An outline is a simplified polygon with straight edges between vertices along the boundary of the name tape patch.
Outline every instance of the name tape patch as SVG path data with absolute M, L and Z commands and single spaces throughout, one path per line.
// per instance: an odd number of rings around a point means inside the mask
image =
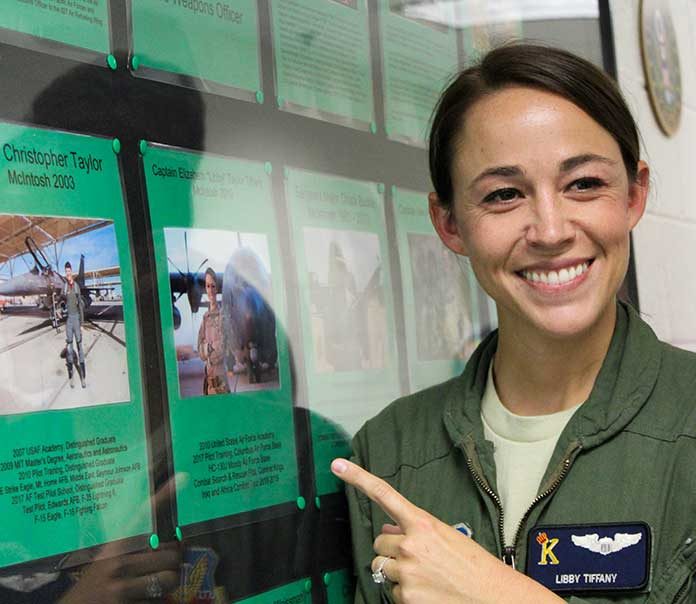
M 649 525 L 642 523 L 538 526 L 529 531 L 527 553 L 526 574 L 554 592 L 607 592 L 641 590 L 647 586 L 649 578 L 651 543 L 651 535 Z

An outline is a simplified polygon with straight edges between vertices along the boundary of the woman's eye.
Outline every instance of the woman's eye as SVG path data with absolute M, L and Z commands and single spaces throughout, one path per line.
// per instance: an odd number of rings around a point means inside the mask
M 585 177 L 573 181 L 569 187 L 569 189 L 577 191 L 587 191 L 595 189 L 600 187 L 604 185 L 604 183 L 601 179 L 594 177 Z
M 518 198 L 521 194 L 517 189 L 513 188 L 502 188 L 504 189 L 499 189 L 490 193 L 482 200 L 486 203 L 508 203 Z

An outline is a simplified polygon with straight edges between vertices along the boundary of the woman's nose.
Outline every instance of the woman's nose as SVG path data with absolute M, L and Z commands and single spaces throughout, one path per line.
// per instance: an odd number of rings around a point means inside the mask
M 532 205 L 532 211 L 529 225 L 527 229 L 527 239 L 530 245 L 537 247 L 552 248 L 562 247 L 572 241 L 575 235 L 575 230 L 568 214 L 568 209 L 565 205 L 564 200 L 557 195 L 546 194 L 538 197 Z

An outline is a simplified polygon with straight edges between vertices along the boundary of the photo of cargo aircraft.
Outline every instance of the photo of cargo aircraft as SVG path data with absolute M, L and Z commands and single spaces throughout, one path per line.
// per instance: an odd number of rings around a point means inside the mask
M 215 270 L 222 324 L 222 338 L 227 368 L 236 375 L 241 372 L 247 374 L 250 385 L 268 381 L 270 371 L 275 381 L 278 352 L 277 348 L 275 315 L 270 303 L 272 298 L 270 273 L 259 255 L 258 243 L 251 243 L 243 233 L 195 229 L 173 229 L 165 229 L 170 270 L 169 277 L 174 330 L 179 330 L 184 323 L 191 332 L 191 337 L 178 337 L 182 344 L 178 352 L 180 359 L 191 354 L 195 355 L 196 339 L 202 316 L 209 306 L 205 290 L 205 271 L 209 266 Z M 195 237 L 194 249 L 189 250 L 189 237 Z M 195 258 L 196 270 L 190 270 L 190 258 Z M 191 348 L 187 355 L 182 351 Z M 201 250 L 203 241 L 207 247 Z M 186 271 L 180 268 L 185 263 Z
M 238 247 L 228 256 L 224 273 L 216 272 L 218 291 L 222 293 L 221 305 L 225 337 L 225 344 L 228 352 L 236 356 L 252 342 L 259 348 L 263 362 L 274 363 L 276 359 L 275 318 L 268 302 L 271 288 L 270 276 L 256 252 L 248 246 L 243 246 L 238 236 Z M 209 262 L 208 256 L 203 260 L 195 271 L 191 271 L 189 266 L 188 233 L 184 231 L 184 250 L 187 265 L 185 273 L 169 258 L 169 263 L 176 271 L 169 274 L 172 297 L 173 322 L 175 330 L 180 328 L 182 320 L 177 304 L 182 296 L 186 296 L 191 313 L 197 314 L 201 307 L 208 309 L 208 302 L 201 301 L 205 290 L 205 268 Z

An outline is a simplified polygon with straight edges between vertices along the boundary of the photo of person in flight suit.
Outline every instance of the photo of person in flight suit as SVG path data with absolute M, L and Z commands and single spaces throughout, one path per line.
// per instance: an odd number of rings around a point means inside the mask
M 71 264 L 68 260 L 65 264 L 65 282 L 63 286 L 61 297 L 66 306 L 67 317 L 65 326 L 66 344 L 66 365 L 69 379 L 70 387 L 74 388 L 74 368 L 78 373 L 82 388 L 86 388 L 86 373 L 85 360 L 82 342 L 82 332 L 81 328 L 84 321 L 84 302 L 79 285 L 73 276 Z M 77 359 L 73 346 L 74 340 L 77 348 Z
M 216 272 L 209 266 L 205 272 L 205 289 L 209 302 L 209 309 L 204 316 L 198 334 L 198 354 L 205 364 L 203 391 L 204 395 L 221 394 L 230 392 L 227 379 L 223 341 L 223 332 L 222 317 L 217 299 L 218 288 Z

